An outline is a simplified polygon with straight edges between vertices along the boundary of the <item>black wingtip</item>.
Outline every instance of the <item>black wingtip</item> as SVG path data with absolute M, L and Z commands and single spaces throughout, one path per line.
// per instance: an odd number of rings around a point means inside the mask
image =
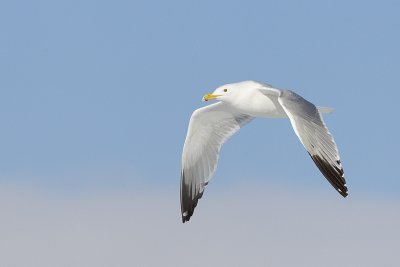
M 328 181 L 335 189 L 335 190 L 345 198 L 348 196 L 348 190 L 344 176 L 344 172 L 342 168 L 338 168 L 334 166 L 333 166 L 327 161 L 323 158 L 317 155 L 312 155 L 309 153 L 310 156 L 321 172 Z M 338 163 L 340 164 L 340 160 Z
M 182 223 L 188 222 L 190 220 L 191 216 L 188 216 L 182 215 Z
M 183 194 L 181 198 L 181 209 L 182 219 L 182 223 L 188 222 L 192 216 L 197 205 L 199 199 L 203 196 L 203 192 L 200 193 L 192 199 L 189 195 Z
M 337 190 L 339 193 L 340 194 L 344 197 L 342 198 L 346 198 L 348 195 L 348 190 L 346 186 L 344 186 L 346 191 L 342 192 L 338 190 Z
M 198 201 L 203 195 L 204 191 L 197 193 L 197 195 L 192 195 L 192 191 L 190 187 L 190 185 L 185 184 L 185 173 L 182 169 L 181 186 L 180 194 L 181 205 L 182 223 L 184 223 L 190 220 L 191 216 L 192 216 L 197 205 Z

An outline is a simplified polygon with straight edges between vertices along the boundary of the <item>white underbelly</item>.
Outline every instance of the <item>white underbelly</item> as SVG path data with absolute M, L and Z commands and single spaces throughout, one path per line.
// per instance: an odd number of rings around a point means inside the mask
M 287 118 L 286 112 L 283 109 L 278 101 L 278 97 L 270 97 L 263 94 L 259 93 L 250 98 L 246 99 L 246 101 L 240 101 L 240 103 L 235 103 L 234 105 L 235 109 L 237 109 L 241 112 L 248 115 L 255 117 L 276 118 Z

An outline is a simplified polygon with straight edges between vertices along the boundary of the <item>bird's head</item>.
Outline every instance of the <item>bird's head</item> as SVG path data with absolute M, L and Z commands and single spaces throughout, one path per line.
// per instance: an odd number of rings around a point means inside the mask
M 253 90 L 254 90 L 262 86 L 260 83 L 253 81 L 245 81 L 241 82 L 228 84 L 223 85 L 219 87 L 212 93 L 207 93 L 207 94 L 203 96 L 203 101 L 216 100 L 218 100 L 226 102 L 233 102 L 233 100 L 238 98 L 239 97 L 246 97 L 244 96 Z
M 233 93 L 232 90 L 232 88 L 229 84 L 216 88 L 213 93 L 207 93 L 207 94 L 203 96 L 203 101 L 215 100 L 219 100 L 223 101 L 228 99 Z

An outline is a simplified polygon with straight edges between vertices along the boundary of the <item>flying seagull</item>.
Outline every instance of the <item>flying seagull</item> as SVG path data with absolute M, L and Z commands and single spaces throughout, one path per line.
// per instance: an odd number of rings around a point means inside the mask
M 331 112 L 333 109 L 317 107 L 293 91 L 277 89 L 268 84 L 254 81 L 245 81 L 237 83 L 227 84 L 219 87 L 212 93 L 208 93 L 203 97 L 203 101 L 218 100 L 219 102 L 200 108 L 194 111 L 190 119 L 186 138 L 183 149 L 180 190 L 182 222 L 189 221 L 199 200 L 203 196 L 204 189 L 215 172 L 221 146 L 229 138 L 242 127 L 256 117 L 273 118 L 288 118 L 296 134 L 318 168 L 333 187 L 344 197 L 348 196 L 348 191 L 337 147 L 333 138 L 326 127 L 321 114 Z

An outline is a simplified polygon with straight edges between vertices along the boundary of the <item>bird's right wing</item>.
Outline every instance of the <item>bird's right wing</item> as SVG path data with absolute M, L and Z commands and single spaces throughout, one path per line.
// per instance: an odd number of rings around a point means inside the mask
M 192 215 L 199 199 L 201 198 L 205 187 L 211 178 L 216 168 L 220 149 L 224 142 L 243 126 L 253 118 L 244 114 L 234 113 L 225 103 L 219 102 L 214 104 L 195 110 L 192 115 L 189 123 L 187 135 L 183 149 L 180 191 L 182 219 L 183 222 L 188 221 Z
M 348 196 L 348 191 L 337 147 L 335 142 L 332 136 L 328 130 L 317 107 L 292 91 L 284 90 L 278 100 L 290 119 L 291 123 L 296 134 L 307 151 L 321 172 L 334 188 L 344 197 Z

